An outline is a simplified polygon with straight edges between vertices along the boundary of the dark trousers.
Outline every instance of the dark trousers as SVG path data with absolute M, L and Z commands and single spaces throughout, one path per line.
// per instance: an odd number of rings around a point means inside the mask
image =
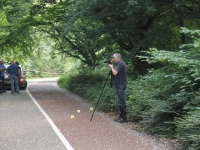
M 126 118 L 126 106 L 125 97 L 125 93 L 126 87 L 122 86 L 116 86 L 116 90 L 117 94 L 119 107 L 120 109 L 120 113 L 119 118 L 127 119 Z
M 4 83 L 5 77 L 3 76 L 1 76 L 1 81 L 2 79 L 1 86 L 1 92 L 2 92 L 6 91 L 4 89 Z

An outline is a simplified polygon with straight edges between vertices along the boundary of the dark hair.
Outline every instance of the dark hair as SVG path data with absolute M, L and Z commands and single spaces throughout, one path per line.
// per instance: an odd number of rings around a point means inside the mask
M 17 63 L 16 61 L 15 64 L 19 65 L 18 61 Z

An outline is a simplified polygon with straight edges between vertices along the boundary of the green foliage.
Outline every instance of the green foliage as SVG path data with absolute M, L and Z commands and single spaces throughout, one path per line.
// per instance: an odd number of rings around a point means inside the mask
M 196 149 L 196 144 L 197 146 L 199 142 L 195 143 L 196 138 L 189 138 L 192 139 L 185 142 L 182 138 L 182 135 L 190 137 L 196 137 L 195 131 L 190 133 L 182 133 L 181 129 L 185 125 L 187 121 L 184 122 L 185 118 L 182 118 L 183 115 L 188 112 L 188 116 L 191 120 L 196 117 L 189 117 L 194 110 L 198 111 L 200 102 L 199 96 L 200 92 L 199 72 L 200 68 L 199 55 L 199 42 L 200 34 L 199 30 L 191 31 L 185 28 L 182 28 L 182 32 L 189 34 L 191 34 L 191 39 L 193 42 L 186 44 L 180 46 L 180 50 L 176 52 L 163 51 L 159 51 L 156 49 L 151 49 L 151 51 L 147 52 L 148 56 L 140 56 L 140 58 L 145 60 L 152 64 L 160 64 L 165 67 L 163 67 L 154 71 L 135 81 L 135 85 L 143 85 L 141 89 L 131 88 L 136 91 L 132 92 L 134 93 L 138 92 L 139 97 L 135 94 L 130 95 L 129 101 L 134 100 L 140 98 L 142 102 L 144 99 L 149 100 L 147 99 L 153 100 L 149 104 L 146 110 L 140 111 L 143 105 L 139 103 L 138 108 L 140 109 L 136 109 L 133 114 L 139 112 L 139 121 L 144 129 L 151 132 L 167 137 L 178 137 L 179 140 L 184 143 L 188 146 L 190 142 L 195 144 L 190 147 L 190 149 Z M 180 121 L 174 122 L 175 118 Z M 148 85 L 146 88 L 145 84 Z M 189 128 L 188 125 L 186 130 Z M 178 130 L 175 129 L 178 127 Z
M 199 88 L 199 79 L 200 74 L 198 70 L 200 69 L 199 54 L 199 44 L 198 40 L 196 40 L 197 36 L 195 36 L 194 42 L 189 44 L 185 44 L 181 46 L 180 47 L 180 51 L 177 52 L 159 51 L 155 49 L 152 49 L 152 51 L 147 53 L 151 54 L 151 57 L 147 57 L 149 58 L 145 59 L 151 63 L 155 63 L 158 62 L 167 65 L 167 68 L 171 70 L 172 71 L 165 75 L 166 78 L 173 78 L 176 80 L 174 86 L 179 87 L 181 88 L 177 91 L 176 91 L 175 95 L 171 95 L 173 98 L 182 97 L 181 101 L 185 103 L 185 105 L 184 109 L 195 109 L 195 108 L 200 102 L 198 101 L 199 97 L 199 92 L 198 94 Z M 199 33 L 199 31 L 195 31 L 193 35 Z M 187 31 L 189 30 L 184 29 Z
M 189 39 L 181 33 L 179 33 L 179 28 L 184 26 L 193 28 L 198 27 L 200 19 L 198 15 L 199 11 L 199 1 L 195 0 L 191 3 L 189 0 L 181 1 L 174 0 L 170 1 L 162 1 L 140 0 L 136 1 L 132 0 L 127 1 L 103 0 L 97 0 L 93 1 L 87 0 L 57 1 L 53 0 L 37 1 L 18 0 L 18 1 L 7 0 L 7 1 L 1 1 L 0 4 L 3 25 L 1 25 L 1 33 L 5 36 L 1 36 L 0 43 L 1 52 L 4 56 L 5 59 L 16 59 L 21 60 L 28 57 L 38 44 L 34 37 L 34 32 L 46 33 L 52 40 L 53 54 L 63 54 L 66 56 L 78 59 L 85 64 L 94 68 L 98 66 L 104 54 L 108 52 L 111 53 L 118 52 L 130 57 L 126 57 L 129 66 L 132 66 L 131 71 L 135 70 L 136 74 L 140 74 L 145 73 L 149 66 L 147 64 L 143 65 L 136 55 L 141 55 L 143 50 L 147 51 L 152 46 L 163 49 L 171 50 L 171 48 L 176 48 L 181 44 L 186 43 Z M 39 38 L 42 40 L 43 36 Z
M 1 10 L 0 13 L 0 28 L 1 26 L 0 31 L 0 44 L 4 43 L 6 39 L 4 37 L 8 35 L 10 33 L 7 31 L 2 29 L 4 28 L 4 27 L 8 25 L 8 23 L 6 17 L 5 12 Z
M 181 104 L 171 101 L 161 101 L 157 100 L 152 103 L 152 108 L 147 111 L 143 112 L 142 117 L 143 115 L 143 119 L 139 122 L 141 123 L 144 130 L 154 134 L 158 134 L 160 136 L 170 138 L 174 138 L 176 134 L 175 131 L 176 127 L 173 118 L 178 116 L 179 117 L 180 117 L 180 113 L 182 109 L 181 106 Z
M 99 102 L 98 108 L 105 111 L 112 111 L 116 110 L 116 104 L 117 104 L 115 92 L 113 87 L 110 86 L 110 80 L 109 78 L 104 88 L 104 85 L 106 80 L 105 76 L 104 75 L 96 74 L 89 74 L 83 75 L 85 74 L 81 74 L 77 75 L 69 75 L 63 76 L 59 78 L 58 83 L 60 87 L 65 88 L 77 94 L 86 98 L 94 103 L 96 103 L 100 96 L 100 103 Z M 100 95 L 101 93 L 102 92 L 101 98 Z
M 175 122 L 177 126 L 177 130 L 176 128 L 177 135 L 176 136 L 177 138 L 181 143 L 184 149 L 191 150 L 198 150 L 200 146 L 200 140 L 199 142 L 200 136 L 200 127 L 199 129 L 200 123 L 200 110 L 198 109 L 199 110 L 189 112 L 189 113 L 183 116 L 183 118 L 177 118 L 176 117 Z
M 57 82 L 60 87 L 62 88 L 69 89 L 70 85 L 70 82 L 72 77 L 68 75 L 65 75 L 61 76 Z
M 157 91 L 151 91 L 151 84 L 148 84 L 148 81 L 145 80 L 141 78 L 139 78 L 134 81 L 130 81 L 128 82 L 128 86 L 126 91 L 127 99 L 127 112 L 128 118 L 132 120 L 137 122 L 141 120 L 142 118 L 142 112 L 144 112 L 151 108 L 152 106 L 153 97 L 153 93 Z
M 98 100 L 99 100 L 98 108 L 99 109 L 105 112 L 111 112 L 116 111 L 118 110 L 117 105 L 117 99 L 115 94 L 114 87 L 112 87 L 108 84 L 106 85 L 104 89 L 103 88 L 103 82 L 105 81 L 101 81 L 99 84 L 94 87 L 88 89 L 87 93 L 85 95 L 86 98 L 90 100 L 95 104 L 96 104 Z M 101 92 L 102 92 L 102 93 L 101 97 L 100 97 Z M 99 96 L 100 98 L 100 101 L 99 98 Z
M 181 115 L 182 103 L 176 103 L 170 96 L 180 89 L 176 89 L 174 84 L 177 80 L 173 78 L 166 78 L 165 75 L 171 71 L 164 68 L 162 68 L 158 70 L 150 70 L 148 74 L 136 80 L 128 82 L 127 94 L 128 96 L 127 104 L 128 110 L 128 117 L 132 120 L 138 122 L 142 125 L 143 129 L 148 131 L 154 133 L 167 137 L 174 137 L 174 132 L 175 126 L 173 122 L 173 117 Z
M 0 30 L 2 35 L 4 36 L 0 36 L 0 43 L 1 55 L 5 61 L 9 61 L 13 59 L 14 59 L 18 61 L 25 59 L 30 55 L 30 48 L 32 44 L 31 36 L 29 30 L 29 22 L 26 22 L 25 20 L 27 13 L 29 10 L 30 3 L 26 1 L 22 0 L 18 1 L 11 1 L 9 0 L 5 2 L 0 2 L 1 3 L 2 3 L 0 7 L 1 7 Z
M 23 61 L 19 61 L 24 67 L 24 68 L 26 71 L 27 76 L 31 78 L 34 77 L 56 77 L 73 71 L 72 68 L 77 66 L 79 62 L 72 59 L 70 59 L 63 55 L 62 56 L 54 54 L 52 54 L 52 40 L 47 37 L 46 34 L 41 35 L 37 31 L 34 35 L 34 41 L 39 45 L 35 45 L 35 46 L 31 54 L 29 59 L 27 59 L 24 63 Z M 43 40 L 40 40 L 39 37 L 43 37 Z

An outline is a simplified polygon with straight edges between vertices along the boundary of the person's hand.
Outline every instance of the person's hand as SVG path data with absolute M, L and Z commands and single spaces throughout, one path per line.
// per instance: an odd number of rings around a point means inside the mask
M 109 68 L 111 68 L 112 70 L 113 66 L 112 64 L 108 64 Z

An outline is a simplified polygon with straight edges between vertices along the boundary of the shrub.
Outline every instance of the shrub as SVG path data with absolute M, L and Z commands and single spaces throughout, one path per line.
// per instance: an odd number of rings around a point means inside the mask
M 114 87 L 111 88 L 109 84 L 110 84 L 110 79 L 107 80 L 107 85 L 103 88 L 106 79 L 104 75 L 96 74 L 88 74 L 86 75 L 81 74 L 77 75 L 71 76 L 66 76 L 66 75 L 59 78 L 58 83 L 60 87 L 65 88 L 73 92 L 74 93 L 86 98 L 96 104 L 97 101 L 99 100 L 100 104 L 99 102 L 98 108 L 104 111 L 112 111 L 116 110 L 116 97 Z M 101 96 L 101 98 L 100 96 L 101 92 L 103 92 Z M 99 98 L 99 96 L 100 97 L 100 101 Z
M 176 137 L 181 143 L 184 149 L 191 150 L 199 150 L 200 144 L 200 111 L 198 108 L 198 110 L 190 112 L 187 114 L 182 118 L 176 118 L 175 122 L 177 126 L 177 130 L 176 128 L 177 133 Z
M 64 75 L 60 77 L 57 82 L 60 87 L 62 88 L 69 89 L 70 85 L 70 83 L 72 76 Z
M 177 124 L 174 122 L 174 118 L 181 118 L 183 114 L 198 109 L 200 102 L 199 90 L 200 88 L 200 71 L 199 73 L 200 67 L 199 55 L 200 47 L 199 40 L 200 34 L 200 30 L 192 31 L 182 28 L 182 32 L 183 31 L 192 35 L 193 43 L 185 44 L 181 45 L 179 51 L 170 51 L 158 50 L 154 48 L 147 52 L 147 56 L 138 56 L 142 59 L 145 59 L 148 63 L 155 64 L 160 64 L 164 67 L 153 72 L 152 76 L 146 75 L 145 78 L 147 84 L 151 84 L 152 89 L 147 89 L 147 94 L 151 91 L 155 90 L 154 94 L 152 98 L 148 95 L 147 98 L 149 97 L 154 100 L 150 109 L 148 109 L 142 113 L 142 120 L 140 121 L 145 129 L 153 133 L 157 133 L 166 137 L 176 137 L 176 129 Z M 145 91 L 143 87 L 143 92 Z
M 157 70 L 150 70 L 148 74 L 142 77 L 141 77 L 134 81 L 129 81 L 127 92 L 128 96 L 127 104 L 128 110 L 128 116 L 132 121 L 136 121 L 140 123 L 144 130 L 161 135 L 167 137 L 174 137 L 175 126 L 173 122 L 174 117 L 180 116 L 183 106 L 182 102 L 178 103 L 171 98 L 171 96 L 181 89 L 175 88 L 177 85 L 176 79 L 168 76 L 166 78 L 166 74 L 170 74 L 171 69 L 162 68 Z
M 176 112 L 179 108 L 180 110 L 180 105 L 175 102 L 158 101 L 154 101 L 153 106 L 150 110 L 143 112 L 143 119 L 139 122 L 141 123 L 144 130 L 148 131 L 154 134 L 157 134 L 163 137 L 172 138 L 174 138 L 176 134 L 176 131 L 175 133 L 176 126 L 174 122 L 174 118 L 180 116 L 180 114 Z

